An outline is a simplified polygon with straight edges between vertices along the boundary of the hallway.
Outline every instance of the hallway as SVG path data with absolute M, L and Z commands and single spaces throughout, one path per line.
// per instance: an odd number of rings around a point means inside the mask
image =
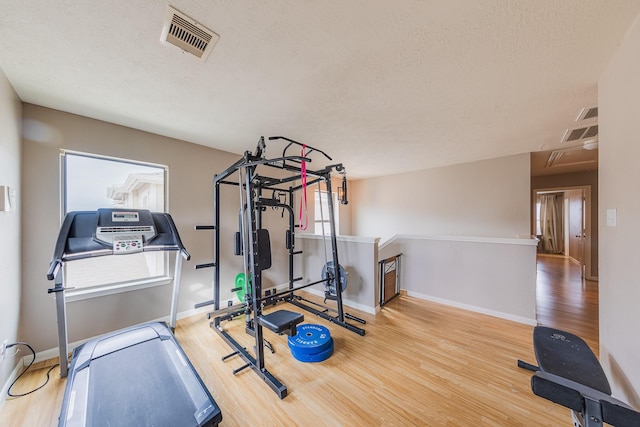
M 537 260 L 536 309 L 536 317 L 539 325 L 553 327 L 573 333 L 579 336 L 587 342 L 595 353 L 599 355 L 599 324 L 598 301 L 598 282 L 583 280 L 580 273 L 580 265 L 565 257 L 542 255 L 538 255 Z

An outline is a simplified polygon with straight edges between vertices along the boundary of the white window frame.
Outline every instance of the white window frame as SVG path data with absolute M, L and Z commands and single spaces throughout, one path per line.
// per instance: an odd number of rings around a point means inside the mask
M 314 189 L 314 235 L 322 235 L 322 226 L 324 222 L 324 235 L 331 235 L 329 212 L 327 198 L 329 193 L 324 190 Z M 339 206 L 337 193 L 332 192 L 335 230 L 336 235 L 339 235 Z M 318 202 L 320 199 L 320 194 L 321 194 L 323 202 L 326 208 L 322 213 L 324 217 L 315 214 L 318 210 Z
M 163 261 L 163 274 L 142 278 L 107 283 L 91 286 L 84 286 L 73 289 L 69 288 L 65 292 L 65 298 L 69 302 L 125 292 L 152 287 L 166 285 L 172 283 L 170 259 L 168 253 L 162 251 Z M 60 223 L 61 225 L 67 212 L 67 164 L 68 156 L 76 156 L 94 159 L 155 168 L 161 169 L 163 173 L 163 205 L 162 212 L 168 211 L 168 198 L 169 176 L 168 166 L 146 162 L 68 150 L 61 150 L 60 155 Z M 135 254 L 123 256 L 138 256 L 143 254 Z M 97 206 L 96 209 L 108 206 Z M 98 263 L 100 258 L 94 258 Z
M 537 197 L 536 202 L 536 229 L 535 234 L 537 235 L 542 235 L 541 226 L 540 212 L 541 204 L 540 199 L 541 198 Z

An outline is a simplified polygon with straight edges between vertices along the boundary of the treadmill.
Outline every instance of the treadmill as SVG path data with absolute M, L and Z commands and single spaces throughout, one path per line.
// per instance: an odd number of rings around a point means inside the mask
M 89 341 L 74 350 L 59 420 L 58 427 L 93 426 L 217 426 L 222 419 L 221 411 L 166 324 L 161 321 L 127 328 Z
M 190 258 L 181 241 L 170 214 L 137 209 L 100 209 L 96 211 L 80 211 L 67 213 L 60 230 L 46 278 L 55 281 L 55 286 L 47 291 L 55 294 L 56 298 L 61 377 L 68 377 L 58 426 L 217 426 L 222 419 L 221 411 L 172 333 L 175 328 L 182 258 Z M 90 257 L 136 253 L 143 251 L 177 251 L 169 326 L 163 322 L 154 322 L 130 327 L 93 339 L 73 350 L 71 366 L 68 365 L 66 306 L 63 267 L 65 263 Z

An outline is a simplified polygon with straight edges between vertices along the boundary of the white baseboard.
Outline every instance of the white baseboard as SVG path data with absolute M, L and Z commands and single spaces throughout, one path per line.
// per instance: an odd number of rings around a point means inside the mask
M 206 307 L 202 307 L 195 309 L 191 309 L 177 314 L 177 320 L 178 320 L 196 315 L 200 314 L 204 314 L 213 310 L 213 306 L 204 306 Z M 169 319 L 169 315 L 165 317 L 158 319 L 155 320 L 157 321 L 167 321 L 167 323 Z
M 59 351 L 58 347 L 56 347 L 36 353 L 36 358 L 34 363 L 37 363 L 46 360 L 59 357 Z M 177 320 L 199 314 L 204 314 L 212 309 L 209 307 L 200 307 L 202 308 L 188 310 L 177 314 Z M 70 351 L 96 337 L 91 337 L 81 340 L 73 342 L 68 344 L 68 350 Z M 148 321 L 150 322 L 163 321 L 169 323 L 169 315 Z M 147 322 L 143 322 L 139 324 L 149 323 Z
M 484 308 L 462 303 L 455 301 L 439 298 L 407 290 L 407 295 L 413 297 L 438 303 L 458 308 L 503 319 L 525 324 L 532 326 L 536 326 L 537 324 L 536 320 L 532 318 L 528 318 L 491 310 Z
M 343 298 L 343 305 L 365 312 L 369 314 L 376 314 L 380 311 L 379 308 L 372 307 L 357 303 Z M 316 289 L 308 288 L 305 291 L 312 294 L 317 296 L 324 297 L 324 292 Z
M 17 360 L 14 368 L 9 377 L 3 386 L 1 393 L 0 400 L 0 412 L 7 398 L 7 393 L 10 386 L 17 377 L 20 371 L 23 367 L 23 361 L 24 357 Z

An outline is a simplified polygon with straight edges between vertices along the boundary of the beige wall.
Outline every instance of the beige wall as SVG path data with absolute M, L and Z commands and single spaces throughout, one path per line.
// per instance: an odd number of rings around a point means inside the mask
M 18 335 L 20 308 L 20 286 L 21 242 L 20 238 L 21 216 L 22 210 L 20 204 L 22 193 L 20 176 L 21 172 L 20 163 L 21 154 L 20 133 L 21 103 L 5 76 L 0 69 L 0 186 L 8 186 L 16 191 L 16 200 L 17 206 L 13 212 L 0 212 L 0 271 L 1 277 L 0 281 L 2 289 L 0 300 L 0 343 L 7 339 L 9 343 L 18 341 Z M 5 383 L 9 377 L 15 365 L 15 357 L 8 357 L 0 366 L 0 385 Z M 11 349 L 7 354 L 12 354 L 15 349 Z M 7 395 L 3 392 L 2 400 Z
M 535 241 L 514 238 L 530 236 L 530 166 L 529 155 L 525 154 L 403 174 L 356 181 L 351 184 L 352 212 L 352 227 L 358 236 L 381 237 L 384 242 L 380 252 L 384 258 L 401 252 L 401 288 L 408 291 L 410 295 L 526 323 L 533 323 L 535 315 Z M 437 239 L 419 236 L 467 236 L 477 238 L 470 241 L 455 238 Z M 508 267 L 504 267 L 504 259 L 509 259 Z M 501 271 L 500 277 L 495 277 L 495 271 Z M 496 270 L 496 263 L 503 266 Z
M 46 291 L 52 285 L 45 277 L 60 223 L 59 178 L 59 149 L 65 149 L 167 165 L 169 169 L 169 209 L 192 260 L 183 264 L 179 312 L 190 311 L 195 303 L 212 299 L 212 269 L 194 269 L 195 264 L 213 262 L 213 231 L 194 231 L 193 226 L 213 224 L 213 177 L 236 162 L 239 156 L 209 148 L 51 109 L 24 104 L 24 117 L 27 123 L 24 141 L 24 184 L 25 188 L 24 239 L 23 287 L 22 321 L 24 336 L 39 351 L 56 348 L 55 301 Z M 168 315 L 171 291 L 165 286 L 68 303 L 69 343 L 133 324 Z M 239 197 L 238 186 L 222 185 L 221 190 L 221 242 L 220 261 L 221 283 L 221 305 L 233 298 L 234 277 L 243 270 L 241 257 L 233 255 L 233 233 L 238 230 Z M 263 227 L 270 231 L 273 267 L 263 272 L 264 288 L 286 283 L 288 260 L 284 242 L 288 218 L 281 218 L 281 210 L 266 209 Z M 349 233 L 348 215 L 350 206 L 340 205 L 340 217 L 345 219 L 340 231 Z M 309 221 L 313 230 L 313 188 L 309 189 Z M 265 168 L 260 173 L 278 175 L 278 170 Z M 255 141 L 249 141 L 242 151 L 255 149 Z M 335 192 L 341 180 L 336 179 L 333 185 Z M 238 176 L 234 175 L 228 179 L 235 182 Z M 269 152 L 279 154 L 275 148 Z
M 536 240 L 528 239 L 433 237 L 408 237 L 400 236 L 393 242 L 401 247 L 401 288 L 407 291 L 408 295 L 462 308 L 535 326 L 536 286 Z
M 60 148 L 168 165 L 169 169 L 169 211 L 175 222 L 185 246 L 192 256 L 192 260 L 183 264 L 182 284 L 179 312 L 190 311 L 195 303 L 212 299 L 212 269 L 193 269 L 196 263 L 212 262 L 213 256 L 212 231 L 194 231 L 194 225 L 213 223 L 212 183 L 214 174 L 223 170 L 237 160 L 238 156 L 201 146 L 79 116 L 24 103 L 23 112 L 27 124 L 23 144 L 23 255 L 22 270 L 23 280 L 21 312 L 21 339 L 31 343 L 37 351 L 55 348 L 57 344 L 55 305 L 53 297 L 47 294 L 47 288 L 53 285 L 46 280 L 46 271 L 51 258 L 60 223 L 59 182 L 59 156 Z M 168 285 L 68 304 L 69 341 L 73 342 L 126 326 L 166 316 L 169 312 L 171 290 Z M 238 194 L 235 186 L 223 195 L 223 200 L 231 201 L 222 205 L 222 213 L 233 219 L 222 225 L 221 232 L 223 236 L 221 258 L 223 283 L 229 283 L 228 289 L 232 289 L 233 277 L 241 268 L 241 259 L 233 255 L 231 236 L 237 227 Z M 250 142 L 246 149 L 252 150 L 254 143 Z
M 378 251 L 377 238 L 366 238 L 337 236 L 337 248 L 340 265 L 344 267 L 347 277 L 347 287 L 342 295 L 343 304 L 374 314 L 378 302 Z M 299 236 L 296 242 L 296 249 L 303 251 L 304 255 L 296 257 L 294 264 L 295 276 L 302 276 L 303 280 L 295 284 L 298 286 L 317 281 L 322 279 L 322 270 L 326 263 L 332 260 L 331 243 L 330 239 L 323 241 L 322 236 L 312 236 L 307 234 Z M 310 292 L 324 296 L 324 283 L 307 288 Z M 327 305 L 334 308 L 337 304 L 328 301 Z
M 351 184 L 352 212 L 352 229 L 355 235 L 379 237 L 384 241 L 397 234 L 499 237 L 529 236 L 530 232 L 530 164 L 528 155 L 524 154 L 409 173 L 355 181 Z
M 637 186 L 640 181 L 640 137 L 638 131 L 640 111 L 640 23 L 637 18 L 626 38 L 620 46 L 601 78 L 599 84 L 599 187 L 600 201 L 599 205 L 600 265 L 599 281 L 600 307 L 600 357 L 609 376 L 615 396 L 621 397 L 640 410 L 640 341 L 638 334 L 640 326 L 640 272 L 638 259 L 640 230 L 640 199 Z M 607 226 L 606 211 L 615 208 L 617 212 L 617 226 Z

